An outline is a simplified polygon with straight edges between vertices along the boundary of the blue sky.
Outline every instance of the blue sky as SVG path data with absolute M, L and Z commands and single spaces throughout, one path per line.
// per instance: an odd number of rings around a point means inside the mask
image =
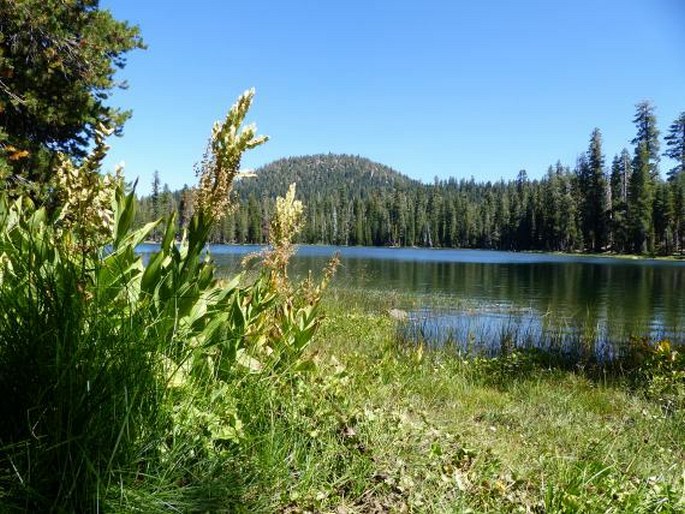
M 335 152 L 363 155 L 423 181 L 452 176 L 483 180 L 514 179 L 519 169 L 526 169 L 530 177 L 540 177 L 557 158 L 570 166 L 586 148 L 594 126 L 602 130 L 607 161 L 632 140 L 634 105 L 645 98 L 655 102 L 662 135 L 685 106 L 685 2 L 678 0 L 471 1 L 405 0 L 328 1 L 322 0 L 221 1 L 106 0 L 100 3 L 117 17 L 139 25 L 149 49 L 130 54 L 128 65 L 117 76 L 129 82 L 129 89 L 115 93 L 113 103 L 134 110 L 121 138 L 112 138 L 108 167 L 124 160 L 127 178 L 140 177 L 140 192 L 148 191 L 154 169 L 173 190 L 195 182 L 193 165 L 201 156 L 214 121 L 221 118 L 242 90 L 255 86 L 257 95 L 249 118 L 272 140 L 244 157 L 244 167 L 253 168 L 285 156 Z M 662 161 L 662 174 L 670 163 Z

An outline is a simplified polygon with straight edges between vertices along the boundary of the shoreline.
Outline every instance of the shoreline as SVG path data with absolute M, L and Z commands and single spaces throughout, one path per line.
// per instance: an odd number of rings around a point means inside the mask
M 532 250 L 505 250 L 486 248 L 440 247 L 373 245 L 375 246 L 355 245 L 336 245 L 316 243 L 294 243 L 298 247 L 328 248 L 363 249 L 413 250 L 442 251 L 494 252 L 518 255 L 524 254 L 535 255 L 544 255 L 564 257 L 620 259 L 630 261 L 654 261 L 677 262 L 685 262 L 685 254 L 659 255 L 624 254 L 611 252 L 593 253 Z M 209 246 L 252 247 L 264 247 L 269 245 L 265 243 L 219 243 L 211 242 Z M 159 245 L 160 241 L 145 240 L 142 244 Z

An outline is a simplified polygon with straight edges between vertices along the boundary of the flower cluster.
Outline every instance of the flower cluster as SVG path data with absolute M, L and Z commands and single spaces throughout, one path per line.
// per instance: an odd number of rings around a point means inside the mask
M 60 232 L 64 236 L 66 244 L 71 244 L 85 251 L 94 249 L 111 236 L 114 224 L 114 216 L 112 202 L 116 189 L 122 181 L 121 167 L 117 168 L 113 174 L 100 175 L 99 171 L 101 163 L 108 149 L 104 139 L 113 132 L 101 125 L 96 132 L 94 148 L 79 166 L 66 156 L 61 155 L 56 171 L 56 192 L 60 202 L 60 210 L 56 222 Z
M 292 183 L 285 196 L 276 198 L 275 212 L 270 224 L 269 242 L 272 248 L 265 258 L 265 264 L 272 272 L 272 280 L 276 289 L 283 292 L 288 288 L 287 265 L 294 251 L 294 246 L 292 242 L 302 229 L 304 207 L 302 202 L 295 199 L 296 189 L 296 184 Z
M 275 213 L 270 225 L 270 244 L 275 247 L 280 247 L 288 245 L 298 235 L 302 228 L 304 207 L 302 202 L 295 199 L 296 189 L 296 183 L 291 183 L 285 197 L 278 197 L 276 200 Z
M 243 152 L 260 145 L 268 140 L 268 136 L 256 136 L 257 129 L 254 124 L 241 127 L 254 96 L 254 89 L 250 89 L 241 95 L 237 101 L 231 108 L 223 122 L 216 122 L 213 127 L 212 134 L 205 156 L 198 167 L 199 182 L 195 205 L 205 215 L 217 220 L 223 218 L 229 210 L 230 204 L 230 195 L 234 178 L 239 175 L 241 157 Z

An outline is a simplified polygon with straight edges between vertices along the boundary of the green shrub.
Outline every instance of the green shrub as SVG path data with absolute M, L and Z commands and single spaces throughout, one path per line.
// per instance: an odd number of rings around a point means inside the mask
M 212 510 L 232 499 L 230 495 L 203 494 L 200 504 L 189 503 L 189 492 L 212 483 L 212 473 L 223 474 L 226 489 L 235 486 L 225 478 L 246 437 L 238 408 L 243 378 L 257 374 L 274 387 L 286 374 L 309 366 L 303 355 L 319 322 L 318 305 L 324 284 L 290 285 L 283 263 L 290 255 L 289 239 L 275 241 L 255 282 L 243 286 L 239 276 L 228 282 L 217 281 L 206 247 L 208 234 L 227 208 L 232 180 L 238 173 L 242 152 L 265 141 L 252 126 L 240 128 L 252 100 L 251 90 L 238 100 L 223 123 L 216 123 L 197 192 L 197 210 L 178 244 L 173 217 L 167 220 L 162 246 L 145 264 L 135 250 L 161 221 L 134 229 L 136 203 L 133 191 L 126 193 L 120 176 L 100 176 L 98 167 L 107 150 L 102 133 L 92 154 L 79 166 L 64 158 L 58 167 L 55 194 L 60 206 L 50 212 L 21 197 L 16 201 L 0 198 L 0 388 L 0 495 L 4 504 L 16 510 L 77 512 L 140 506 L 147 511 L 172 508 Z M 294 199 L 294 190 L 282 202 L 274 223 L 290 223 L 293 236 L 302 208 Z
M 634 385 L 645 393 L 647 397 L 655 401 L 667 412 L 682 411 L 685 407 L 685 354 L 682 350 L 671 345 L 670 341 L 663 340 L 653 344 L 645 339 L 636 339 L 631 343 L 628 361 L 633 368 L 633 379 Z

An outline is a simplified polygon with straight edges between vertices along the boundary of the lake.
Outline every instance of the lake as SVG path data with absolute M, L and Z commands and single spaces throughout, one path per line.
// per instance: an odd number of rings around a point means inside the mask
M 579 344 L 590 345 L 599 356 L 610 357 L 632 336 L 646 336 L 653 340 L 667 338 L 678 344 L 685 344 L 685 262 L 471 250 L 357 247 L 300 246 L 293 262 L 293 274 L 301 274 L 322 269 L 334 252 L 341 252 L 341 265 L 334 281 L 335 287 L 379 293 L 395 293 L 398 298 L 411 298 L 412 302 L 396 305 L 409 313 L 408 336 L 435 344 L 454 344 L 479 351 L 496 352 L 503 341 L 515 345 L 554 346 L 570 349 Z M 231 275 L 240 269 L 240 262 L 246 254 L 259 251 L 257 246 L 212 245 L 210 251 L 221 273 Z M 142 252 L 152 251 L 155 246 L 143 246 Z

